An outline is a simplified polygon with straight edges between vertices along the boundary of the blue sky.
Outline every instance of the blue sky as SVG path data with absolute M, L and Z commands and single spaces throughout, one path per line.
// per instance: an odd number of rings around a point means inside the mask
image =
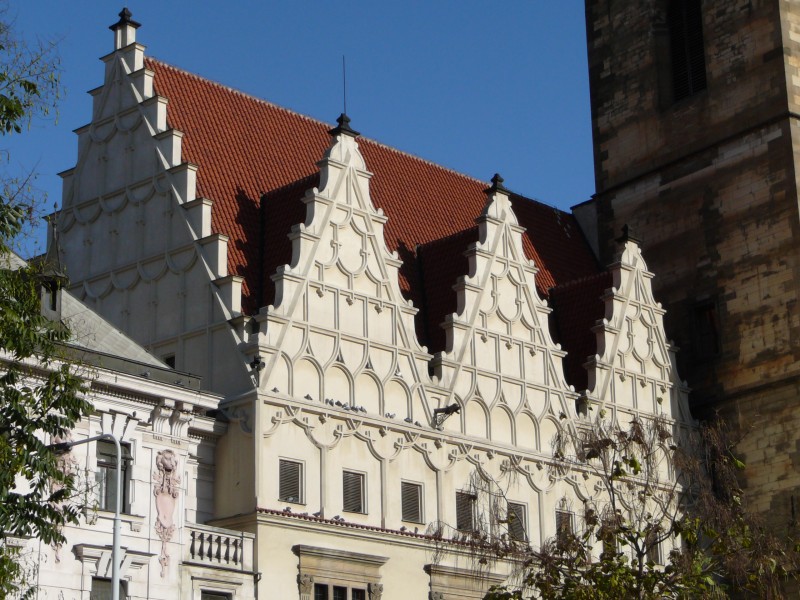
M 365 136 L 486 181 L 496 172 L 501 172 L 509 189 L 565 209 L 589 198 L 594 191 L 583 1 L 515 0 L 496 2 L 471 0 L 381 1 L 187 2 L 131 1 L 127 5 L 141 25 L 136 36 L 151 56 L 312 117 L 332 123 L 342 110 L 342 54 L 347 61 L 347 111 L 354 127 Z M 60 201 L 61 187 L 57 173 L 74 165 L 78 142 L 72 131 L 89 121 L 92 100 L 85 92 L 102 84 L 102 63 L 97 59 L 112 50 L 111 25 L 124 4 L 105 1 L 10 0 L 9 13 L 18 32 L 28 38 L 58 40 L 65 96 L 60 103 L 57 120 L 37 121 L 21 136 L 7 137 L 0 142 L 10 155 L 10 168 L 38 172 L 36 187 L 47 195 L 46 207 Z M 28 255 L 42 250 L 42 235 L 26 246 Z

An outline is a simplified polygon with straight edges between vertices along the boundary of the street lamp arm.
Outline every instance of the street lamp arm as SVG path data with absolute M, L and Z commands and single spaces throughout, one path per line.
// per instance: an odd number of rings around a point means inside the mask
M 121 470 L 122 454 L 120 441 L 117 436 L 111 433 L 103 433 L 99 435 L 75 441 L 52 444 L 47 447 L 57 452 L 65 452 L 76 446 L 100 440 L 110 440 L 114 442 L 116 453 L 116 481 L 115 514 L 113 524 L 112 559 L 112 600 L 119 600 L 120 570 L 121 498 L 122 483 L 121 478 Z

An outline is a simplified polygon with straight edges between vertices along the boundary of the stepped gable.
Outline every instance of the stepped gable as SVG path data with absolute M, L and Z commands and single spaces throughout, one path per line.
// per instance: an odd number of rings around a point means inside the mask
M 568 353 L 563 362 L 566 381 L 580 392 L 588 388 L 588 372 L 583 366 L 589 357 L 595 355 L 597 351 L 596 335 L 592 329 L 596 322 L 604 317 L 605 309 L 604 292 L 612 286 L 612 274 L 607 270 L 594 275 L 571 281 L 554 287 L 550 289 L 550 304 L 553 309 L 551 316 L 551 331 L 555 339 Z
M 262 218 L 275 225 L 303 211 L 287 205 L 302 200 L 302 190 L 291 200 L 293 185 L 317 175 L 317 162 L 328 146 L 331 126 L 245 94 L 148 57 L 145 66 L 154 72 L 155 93 L 168 99 L 168 125 L 183 132 L 182 159 L 198 166 L 197 195 L 213 200 L 212 231 L 230 236 L 228 263 L 229 273 L 243 276 L 243 311 L 252 312 L 273 301 L 273 288 L 268 279 L 284 261 L 289 244 L 286 234 L 278 235 L 272 226 L 262 245 L 260 225 Z M 415 247 L 471 228 L 485 205 L 485 183 L 362 137 L 358 145 L 373 176 L 370 186 L 372 200 L 389 218 L 385 228 L 385 239 L 390 251 L 397 251 L 406 264 L 413 260 Z M 524 253 L 540 268 L 538 279 L 543 287 L 596 272 L 596 262 L 572 215 L 516 195 L 511 200 L 520 222 L 528 231 L 523 240 Z M 266 211 L 289 211 L 275 216 L 259 214 L 259 200 L 263 194 L 283 188 L 281 202 L 267 202 Z M 414 269 L 405 264 L 400 277 L 401 288 L 407 295 L 411 287 L 408 273 Z

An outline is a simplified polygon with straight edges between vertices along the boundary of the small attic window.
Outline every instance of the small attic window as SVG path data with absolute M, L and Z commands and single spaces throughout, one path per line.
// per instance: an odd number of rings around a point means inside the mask
M 673 93 L 673 101 L 677 101 L 695 94 L 707 88 L 705 57 L 705 48 L 702 24 L 702 9 L 701 0 L 670 0 L 667 15 L 667 24 L 669 32 Z

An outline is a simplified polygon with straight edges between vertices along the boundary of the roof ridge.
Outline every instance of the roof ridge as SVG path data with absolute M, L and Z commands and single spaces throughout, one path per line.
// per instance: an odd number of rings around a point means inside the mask
M 203 82 L 223 89 L 251 100 L 261 103 L 322 126 L 333 128 L 333 124 L 325 122 L 310 116 L 303 114 L 247 92 L 238 89 L 168 63 L 153 56 L 147 56 L 146 59 L 157 63 L 161 66 L 184 74 Z M 488 185 L 487 181 L 485 181 L 443 165 L 368 137 L 361 134 L 359 137 L 369 143 L 391 151 L 397 154 L 402 155 L 482 185 Z M 550 206 L 539 201 L 519 194 L 514 194 L 522 198 Z
M 573 213 L 569 212 L 558 207 L 554 205 L 538 199 L 529 197 L 513 191 L 509 190 L 509 194 L 512 199 L 516 197 L 522 200 L 528 201 L 549 209 L 567 216 L 573 217 Z

